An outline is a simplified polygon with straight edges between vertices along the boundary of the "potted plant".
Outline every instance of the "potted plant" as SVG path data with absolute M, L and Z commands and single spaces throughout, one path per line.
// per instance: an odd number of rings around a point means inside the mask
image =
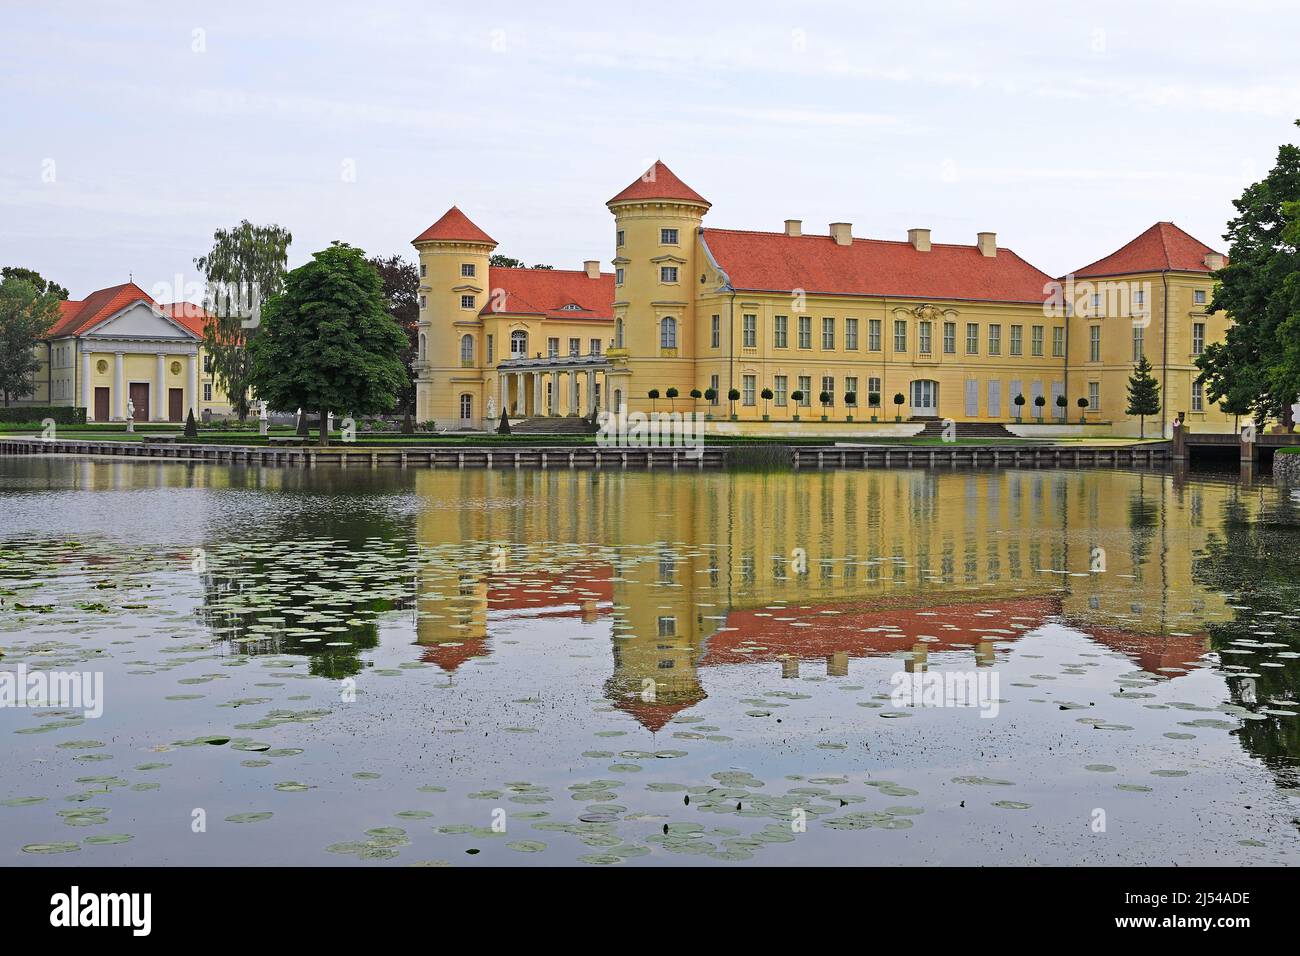
M 845 405 L 849 412 L 846 417 L 847 422 L 852 422 L 854 419 L 852 413 L 852 409 L 856 406 L 857 396 L 856 392 L 849 391 L 844 394 Z
M 791 394 L 791 398 L 795 411 L 793 415 L 793 421 L 799 421 L 800 417 L 797 410 L 804 397 L 804 394 L 802 390 L 794 390 Z
M 1018 394 L 1014 397 L 1013 401 L 1016 407 L 1016 422 L 1019 423 L 1021 422 L 1022 411 L 1023 407 L 1026 403 L 1026 397 L 1022 394 Z
M 1063 393 L 1056 396 L 1055 402 L 1056 406 L 1060 409 L 1059 413 L 1062 424 L 1066 422 L 1068 401 Z
M 702 396 L 702 392 L 697 388 L 692 388 L 689 393 L 692 400 L 692 413 L 694 414 L 696 404 Z
M 717 391 L 711 387 L 705 389 L 703 395 L 705 399 L 711 406 L 716 403 Z M 706 413 L 706 420 L 712 420 L 712 411 Z
M 1036 416 L 1041 423 L 1043 416 L 1043 409 L 1046 404 L 1046 397 L 1040 394 L 1033 399 L 1036 410 Z
M 763 387 L 760 394 L 765 403 L 765 409 L 762 418 L 763 421 L 770 421 L 769 410 L 769 403 L 774 394 L 771 388 Z
M 652 414 L 654 413 L 656 400 L 660 397 L 660 393 L 658 389 L 650 389 L 647 394 L 652 402 Z
M 901 393 L 896 393 L 893 398 L 893 402 L 896 407 L 896 422 L 901 422 L 901 407 L 905 401 L 905 396 Z
M 666 391 L 665 395 L 670 401 L 670 413 L 675 411 L 675 399 L 679 394 L 677 387 L 669 387 Z
M 1080 423 L 1086 423 L 1086 411 L 1089 406 L 1089 399 L 1085 397 L 1081 397 L 1077 399 L 1077 405 L 1081 410 Z
M 827 408 L 831 403 L 833 397 L 830 392 L 822 390 L 819 394 L 819 400 L 822 406 L 823 410 L 821 417 L 822 421 L 828 421 Z
M 730 404 L 730 417 L 734 422 L 738 417 L 735 411 L 735 402 L 739 400 L 741 396 L 739 390 L 733 387 L 728 392 L 728 397 Z
M 877 392 L 870 392 L 868 395 L 868 402 L 871 409 L 871 422 L 877 422 L 878 418 L 877 410 L 879 409 L 881 401 L 881 395 Z

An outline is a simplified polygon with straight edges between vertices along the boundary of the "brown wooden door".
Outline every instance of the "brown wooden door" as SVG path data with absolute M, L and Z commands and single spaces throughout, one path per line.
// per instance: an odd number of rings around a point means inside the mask
M 134 403 L 134 421 L 139 422 L 147 422 L 150 416 L 149 399 L 149 393 L 150 387 L 148 383 L 132 382 L 129 386 L 129 393 L 130 401 Z
M 171 388 L 169 391 L 169 421 L 174 422 L 183 422 L 183 400 L 184 390 L 181 388 Z
M 110 389 L 107 387 L 95 387 L 94 392 L 94 419 L 98 422 L 107 422 L 110 418 Z

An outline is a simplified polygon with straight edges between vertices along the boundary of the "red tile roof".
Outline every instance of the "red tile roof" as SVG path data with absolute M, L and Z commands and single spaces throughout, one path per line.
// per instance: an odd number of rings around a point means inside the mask
M 539 315 L 547 318 L 612 321 L 615 290 L 613 274 L 602 273 L 598 279 L 590 279 L 584 271 L 490 267 L 489 272 L 489 292 L 481 314 L 501 313 Z M 580 308 L 566 310 L 564 306 L 575 306 Z
M 929 252 L 921 252 L 905 241 L 855 239 L 848 245 L 839 245 L 830 237 L 708 228 L 702 231 L 704 240 L 713 257 L 738 290 L 787 292 L 799 288 L 811 294 L 859 295 L 941 300 L 974 300 L 1041 303 L 1046 299 L 1045 285 L 1053 280 L 1006 247 L 998 247 L 996 257 L 985 257 L 975 245 L 933 244 Z
M 484 243 L 496 246 L 496 242 L 474 223 L 457 207 L 453 205 L 446 213 L 412 241 L 414 243 L 437 240 L 442 241 L 457 241 Z
M 177 322 L 197 337 L 202 338 L 205 326 L 210 322 L 216 321 L 216 317 L 209 314 L 199 305 L 188 302 L 178 302 L 180 303 L 162 304 L 158 306 L 161 311 L 170 316 Z
M 1099 276 L 1172 271 L 1210 272 L 1204 258 L 1208 254 L 1220 254 L 1170 222 L 1158 222 L 1113 253 L 1074 272 L 1075 277 Z
M 653 199 L 684 200 L 709 206 L 708 201 L 687 185 L 660 160 L 656 160 L 654 164 L 644 173 L 606 203 L 609 205 L 620 202 Z
M 94 291 L 82 301 L 64 301 L 60 303 L 61 317 L 50 330 L 46 337 L 53 338 L 77 335 L 135 302 L 144 301 L 153 304 L 152 298 L 132 282 Z

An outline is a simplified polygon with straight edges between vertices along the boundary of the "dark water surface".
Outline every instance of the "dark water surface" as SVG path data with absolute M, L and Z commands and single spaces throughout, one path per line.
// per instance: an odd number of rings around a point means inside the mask
M 305 471 L 48 458 L 0 463 L 0 675 L 102 675 L 103 715 L 68 706 L 0 706 L 0 859 L 11 864 L 609 864 L 878 863 L 1277 864 L 1300 862 L 1300 497 L 1267 483 L 1094 470 L 681 473 Z M 946 679 L 982 692 L 958 707 L 943 692 L 900 701 L 899 687 L 933 688 Z

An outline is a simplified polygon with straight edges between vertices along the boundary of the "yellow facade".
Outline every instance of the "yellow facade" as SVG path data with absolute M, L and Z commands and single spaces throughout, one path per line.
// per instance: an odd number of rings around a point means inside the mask
M 692 408 L 747 425 L 794 420 L 842 422 L 841 432 L 871 434 L 870 425 L 917 418 L 989 423 L 1066 424 L 1071 433 L 1137 435 L 1140 422 L 1124 413 L 1135 354 L 1130 289 L 1140 289 L 1141 347 L 1162 384 L 1163 412 L 1147 423 L 1147 435 L 1170 434 L 1172 421 L 1182 411 L 1193 430 L 1231 431 L 1233 419 L 1194 395 L 1195 351 L 1223 338 L 1228 319 L 1205 313 L 1214 285 L 1209 271 L 1175 269 L 1101 277 L 1079 284 L 1080 295 L 1063 303 L 1045 275 L 1040 301 L 953 296 L 830 294 L 796 288 L 762 291 L 735 287 L 708 247 L 710 230 L 701 228 L 710 207 L 659 163 L 642 178 L 652 186 L 628 189 L 607 204 L 615 220 L 613 322 L 598 381 L 603 390 L 599 407 L 665 411 L 668 388 L 678 389 L 677 410 Z M 536 402 L 536 382 L 552 387 L 546 370 L 524 369 L 517 381 L 503 344 L 517 331 L 536 343 L 558 334 L 554 319 L 523 315 L 485 316 L 461 306 L 461 294 L 488 296 L 488 259 L 496 244 L 483 233 L 480 241 L 416 241 L 429 300 L 420 318 L 428 346 L 417 398 L 421 419 L 463 424 L 482 419 L 489 404 L 521 417 L 554 412 L 550 401 Z M 971 247 L 991 265 L 1001 251 L 993 233 L 980 233 Z M 561 414 L 591 410 L 587 381 L 578 375 L 581 399 L 575 408 L 565 387 Z M 835 223 L 817 242 L 853 245 L 849 224 Z M 920 254 L 931 251 L 929 230 L 911 230 L 907 240 Z M 473 363 L 461 362 L 461 338 L 473 335 Z M 713 405 L 691 402 L 690 391 L 717 391 Z M 660 169 L 677 185 L 657 191 L 652 184 Z M 477 282 L 460 275 L 461 265 L 476 263 Z M 788 221 L 785 236 L 803 237 L 799 222 Z M 582 334 L 584 346 L 593 336 L 585 325 L 559 336 Z M 1101 312 L 1091 305 L 1094 292 L 1101 294 Z M 879 393 L 879 407 L 868 404 L 872 391 Z

